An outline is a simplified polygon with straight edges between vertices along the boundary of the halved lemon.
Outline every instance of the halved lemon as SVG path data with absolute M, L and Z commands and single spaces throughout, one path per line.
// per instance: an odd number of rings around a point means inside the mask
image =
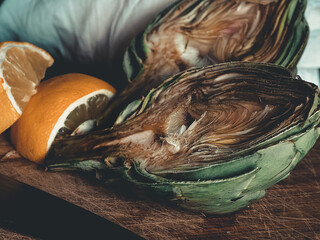
M 0 116 L 1 114 L 0 123 L 0 133 L 1 133 L 11 126 L 20 116 L 24 108 L 30 99 L 31 96 L 36 93 L 36 88 L 41 80 L 45 75 L 46 69 L 53 64 L 54 60 L 47 52 L 29 43 L 23 42 L 2 42 L 0 45 Z
M 71 73 L 49 79 L 43 82 L 39 85 L 37 93 L 31 97 L 21 116 L 11 128 L 10 136 L 13 144 L 18 152 L 24 157 L 36 163 L 42 163 L 54 139 L 61 134 L 68 134 L 72 135 L 85 133 L 93 129 L 97 120 L 105 109 L 109 101 L 114 95 L 116 91 L 110 84 L 102 80 L 83 74 Z

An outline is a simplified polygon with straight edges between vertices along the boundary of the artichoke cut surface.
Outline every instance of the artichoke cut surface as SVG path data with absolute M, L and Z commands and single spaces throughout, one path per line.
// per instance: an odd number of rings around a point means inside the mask
M 241 0 L 237 1 L 221 0 L 182 0 L 175 3 L 160 14 L 134 39 L 125 54 L 123 65 L 128 81 L 128 85 L 120 95 L 116 98 L 107 111 L 104 118 L 109 118 L 133 100 L 148 93 L 151 88 L 157 86 L 163 81 L 174 74 L 192 67 L 202 67 L 219 63 L 235 61 L 248 61 L 272 63 L 286 67 L 294 70 L 304 50 L 308 39 L 309 29 L 304 17 L 307 0 Z
M 286 177 L 295 166 L 307 153 L 315 143 L 319 136 L 318 124 L 320 120 L 318 87 L 293 76 L 286 68 L 271 64 L 247 62 L 231 62 L 200 68 L 194 68 L 180 73 L 168 79 L 152 90 L 142 99 L 129 104 L 122 113 L 113 127 L 80 136 L 67 137 L 56 140 L 46 161 L 49 169 L 62 168 L 76 168 L 85 170 L 100 169 L 107 176 L 115 176 L 138 189 L 149 193 L 161 200 L 174 203 L 185 208 L 213 213 L 224 213 L 236 211 L 263 197 L 266 189 Z

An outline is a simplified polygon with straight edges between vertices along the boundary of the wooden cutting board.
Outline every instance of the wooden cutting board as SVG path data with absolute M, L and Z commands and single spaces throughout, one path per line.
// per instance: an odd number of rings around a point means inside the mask
M 0 173 L 1 173 L 48 192 L 93 212 L 126 228 L 147 239 L 275 239 L 320 239 L 320 141 L 318 141 L 313 149 L 297 166 L 288 178 L 270 188 L 264 198 L 244 209 L 235 213 L 226 215 L 206 215 L 202 213 L 193 213 L 160 204 L 144 197 L 140 196 L 104 185 L 91 174 L 72 172 L 46 172 L 36 165 L 22 158 L 10 144 L 5 133 L 0 136 Z M 33 239 L 28 237 L 0 228 L 0 239 Z

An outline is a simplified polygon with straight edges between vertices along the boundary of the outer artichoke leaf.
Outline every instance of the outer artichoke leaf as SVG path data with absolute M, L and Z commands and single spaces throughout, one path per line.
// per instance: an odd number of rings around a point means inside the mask
M 210 213 L 218 213 L 220 214 L 234 211 L 247 206 L 250 202 L 255 201 L 264 196 L 265 192 L 266 191 L 246 192 L 248 186 L 254 178 L 259 170 L 259 167 L 237 176 L 224 179 L 203 181 L 199 179 L 198 181 L 159 181 L 155 182 L 141 181 L 141 178 L 137 178 L 136 175 L 147 177 L 146 179 L 150 179 L 154 178 L 146 172 L 142 173 L 140 168 L 137 166 L 127 171 L 123 177 L 137 189 L 150 194 L 151 196 L 166 202 L 173 203 L 181 207 L 194 210 L 203 211 Z
M 282 55 L 278 57 L 280 58 L 274 63 L 284 66 L 287 66 L 288 68 L 293 69 L 295 68 L 298 62 L 301 57 L 307 43 L 307 41 L 305 41 L 305 36 L 309 36 L 309 29 L 305 27 L 307 24 L 304 19 L 304 21 L 303 21 L 296 26 L 296 30 L 290 37 L 287 44 L 284 48 Z M 304 46 L 300 48 L 299 47 L 299 46 Z
M 142 100 L 138 100 L 131 102 L 119 115 L 115 123 L 116 124 L 122 123 L 124 121 L 130 117 L 133 117 L 139 107 L 141 106 Z

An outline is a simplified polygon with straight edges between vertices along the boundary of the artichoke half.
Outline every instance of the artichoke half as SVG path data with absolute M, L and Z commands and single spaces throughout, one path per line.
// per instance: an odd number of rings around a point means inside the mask
M 113 127 L 79 136 L 74 136 L 56 139 L 46 161 L 49 169 L 76 168 L 84 170 L 99 169 L 108 176 L 116 176 L 138 189 L 148 192 L 162 200 L 174 203 L 185 208 L 213 213 L 225 213 L 235 211 L 264 196 L 266 189 L 286 177 L 289 173 L 314 145 L 319 135 L 318 125 L 320 121 L 319 100 L 318 88 L 312 84 L 292 77 L 292 73 L 287 69 L 273 64 L 246 62 L 231 62 L 200 68 L 193 68 L 173 76 L 154 89 L 144 99 L 130 103 L 119 117 L 117 122 Z
M 213 64 L 234 61 L 248 61 L 273 63 L 290 69 L 294 69 L 306 46 L 309 30 L 304 16 L 307 0 L 240 0 L 236 1 L 224 0 L 180 0 L 157 16 L 149 26 L 134 39 L 125 54 L 123 64 L 128 80 L 128 86 L 114 100 L 106 112 L 104 118 L 108 120 L 119 113 L 128 103 L 145 95 L 152 88 L 159 85 L 163 81 L 174 74 L 192 67 L 203 67 Z

